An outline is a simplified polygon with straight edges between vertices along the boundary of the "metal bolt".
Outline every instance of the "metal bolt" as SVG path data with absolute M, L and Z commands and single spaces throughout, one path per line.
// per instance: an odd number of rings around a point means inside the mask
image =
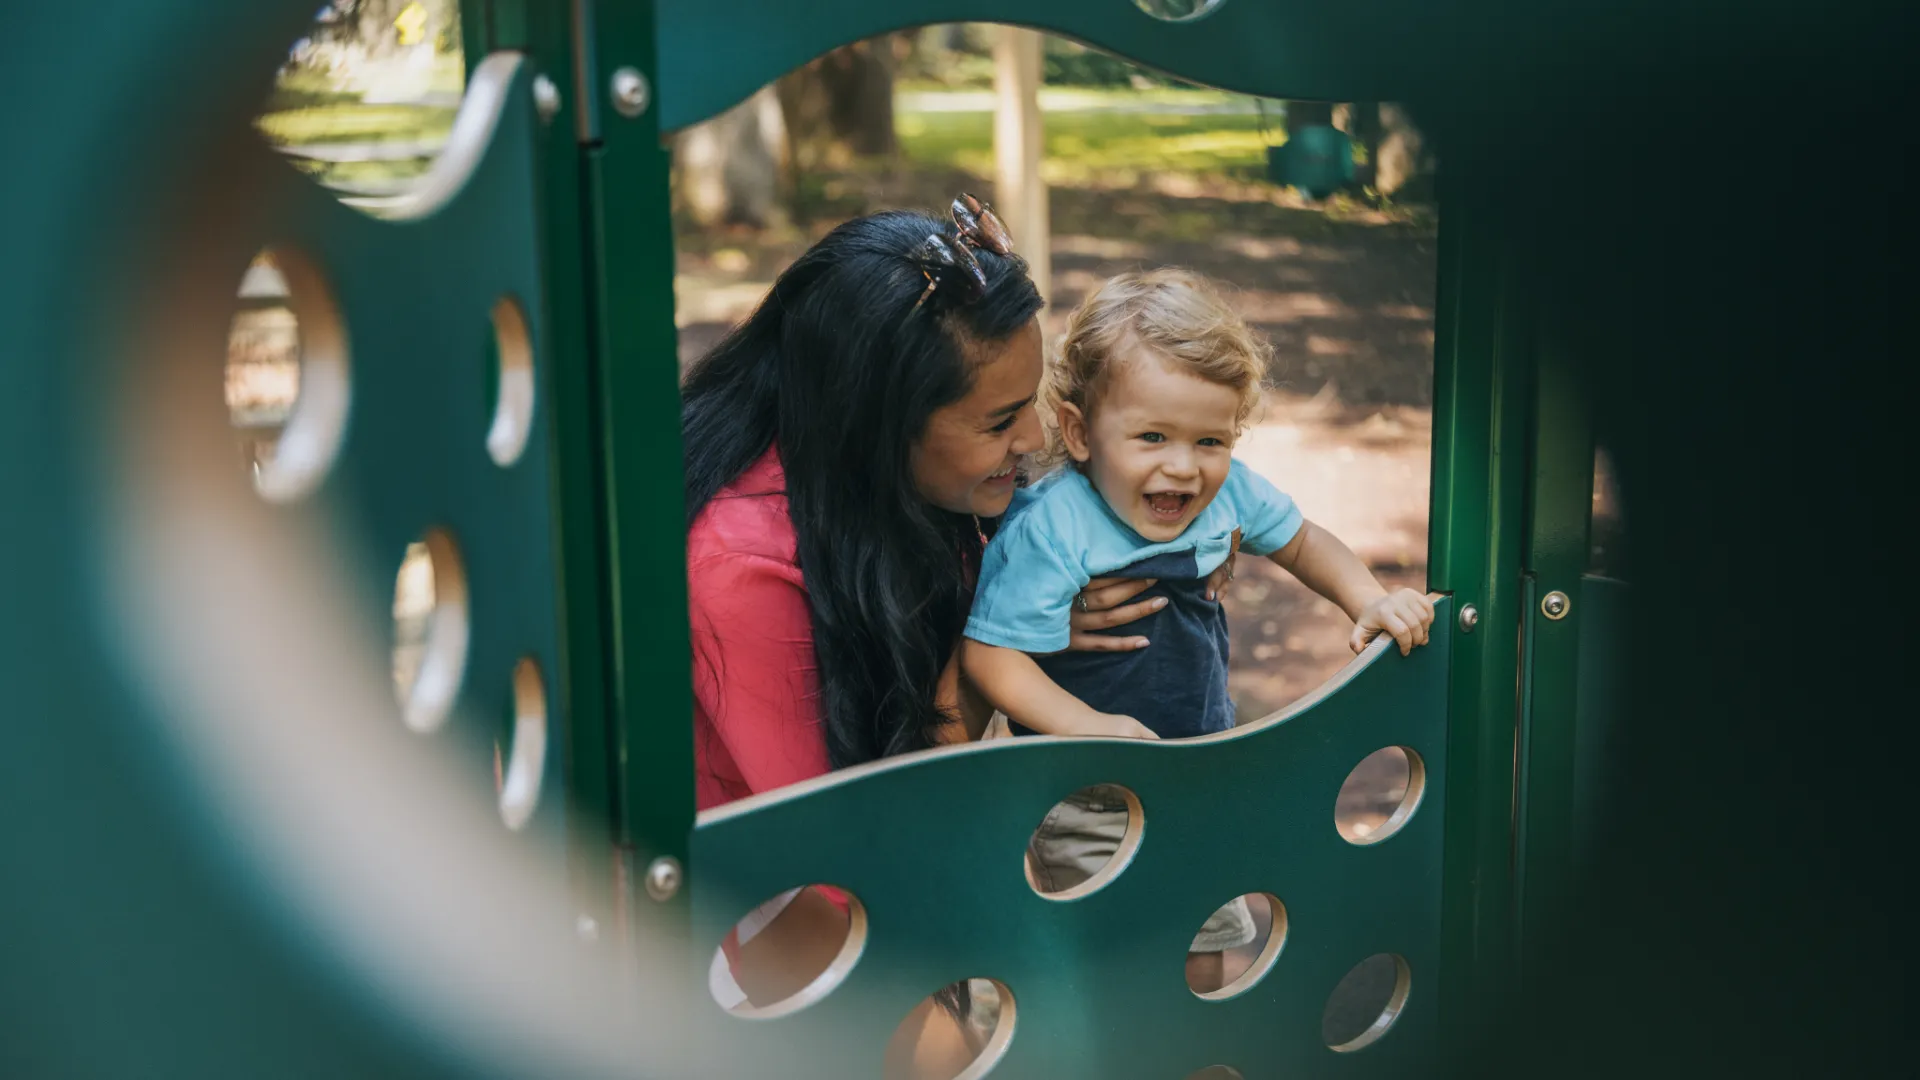
M 592 942 L 598 939 L 598 928 L 597 921 L 590 915 L 582 914 L 577 917 L 576 931 L 579 938 L 584 942 Z
M 623 116 L 629 119 L 637 118 L 644 113 L 650 102 L 650 87 L 646 78 L 638 69 L 629 66 L 619 68 L 612 74 L 610 85 L 612 101 L 616 110 Z
M 535 76 L 532 85 L 532 91 L 538 115 L 543 124 L 550 124 L 561 107 L 560 93 L 555 83 L 545 73 Z
M 1465 604 L 1460 610 L 1458 614 L 1459 625 L 1463 633 L 1471 633 L 1477 625 L 1479 617 L 1478 608 L 1472 604 Z
M 1547 594 L 1542 600 L 1541 609 L 1544 615 L 1551 620 L 1558 620 L 1564 618 L 1570 610 L 1570 600 L 1564 592 L 1556 590 Z
M 647 894 L 656 901 L 665 901 L 673 897 L 678 891 L 682 882 L 682 872 L 680 864 L 671 857 L 663 856 L 652 861 L 647 871 L 645 882 Z

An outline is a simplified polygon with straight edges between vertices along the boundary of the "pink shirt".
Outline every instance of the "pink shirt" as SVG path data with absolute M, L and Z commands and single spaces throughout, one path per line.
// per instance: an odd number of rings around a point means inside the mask
M 771 449 L 703 507 L 688 532 L 689 600 L 693 651 L 696 805 L 700 811 L 830 772 L 818 703 L 818 679 L 804 579 L 797 564 L 797 537 L 790 518 L 783 470 L 776 451 Z M 710 990 L 724 1007 L 732 1008 L 748 1001 L 735 976 L 742 946 L 782 912 L 798 889 L 778 894 L 747 915 L 723 941 L 710 968 Z M 819 891 L 844 912 L 850 901 L 837 889 L 821 886 Z
M 819 687 L 805 584 L 797 562 L 797 540 L 786 499 L 784 472 L 776 451 L 771 449 L 703 507 L 689 529 L 687 554 L 693 656 L 696 798 L 700 810 L 825 774 L 829 765 L 819 706 Z

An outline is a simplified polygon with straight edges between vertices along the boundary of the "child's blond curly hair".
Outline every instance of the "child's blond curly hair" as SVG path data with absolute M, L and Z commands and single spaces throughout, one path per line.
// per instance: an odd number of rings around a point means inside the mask
M 1179 267 L 1116 275 L 1088 296 L 1071 315 L 1055 356 L 1050 359 L 1040 393 L 1040 415 L 1048 441 L 1034 463 L 1044 473 L 1070 460 L 1057 421 L 1059 403 L 1072 403 L 1087 416 L 1116 365 L 1151 356 L 1207 381 L 1234 389 L 1241 397 L 1235 432 L 1243 431 L 1260 399 L 1272 349 L 1245 323 L 1206 276 Z

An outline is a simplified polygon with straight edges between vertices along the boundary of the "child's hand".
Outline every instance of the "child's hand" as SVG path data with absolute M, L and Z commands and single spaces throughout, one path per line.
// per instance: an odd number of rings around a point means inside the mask
M 1399 589 L 1368 604 L 1357 617 L 1349 642 L 1352 652 L 1360 653 L 1374 637 L 1383 632 L 1388 633 L 1399 646 L 1403 655 L 1408 655 L 1415 646 L 1427 644 L 1434 611 L 1431 602 L 1422 594 L 1410 589 Z
M 1134 718 L 1125 715 L 1094 713 L 1091 718 L 1076 725 L 1073 735 L 1083 737 L 1120 737 L 1158 740 L 1159 736 Z

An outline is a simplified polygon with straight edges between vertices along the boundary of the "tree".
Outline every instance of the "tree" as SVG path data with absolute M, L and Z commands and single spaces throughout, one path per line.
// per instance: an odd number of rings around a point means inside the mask
M 787 136 L 778 95 L 769 85 L 743 103 L 717 117 L 684 130 L 675 137 L 676 192 L 683 207 L 700 225 L 741 224 L 766 228 L 785 217 L 781 206 L 783 162 L 787 154 Z
M 1366 165 L 1359 175 L 1360 181 L 1383 195 L 1418 193 L 1419 182 L 1429 178 L 1434 168 L 1424 136 L 1404 107 L 1391 103 L 1356 103 L 1350 107 L 1346 130 L 1365 149 Z
M 1373 165 L 1373 185 L 1377 191 L 1387 195 L 1412 193 L 1416 188 L 1416 182 L 1430 179 L 1433 166 L 1424 136 L 1403 107 L 1393 103 L 1383 103 L 1378 106 L 1378 140 L 1370 149 L 1369 160 Z
M 311 37 L 335 45 L 353 45 L 371 57 L 391 56 L 400 46 L 399 18 L 415 0 L 331 0 L 320 9 Z M 458 0 L 417 0 L 425 15 L 426 39 L 439 45 L 458 44 L 460 11 Z
M 893 106 L 893 81 L 907 39 L 899 35 L 888 34 L 833 50 L 778 80 L 777 86 L 794 168 L 842 167 L 857 157 L 891 157 L 897 150 Z
M 356 38 L 367 50 L 368 55 L 377 57 L 390 55 L 399 49 L 399 33 L 395 22 L 410 0 L 354 0 L 354 21 L 357 25 Z
M 844 167 L 857 157 L 888 157 L 897 151 L 893 109 L 893 80 L 907 41 L 892 34 L 833 50 L 761 90 L 739 106 L 680 133 L 675 139 L 675 180 L 678 203 L 700 225 L 738 224 L 764 228 L 785 218 L 784 200 L 795 174 L 812 169 Z

